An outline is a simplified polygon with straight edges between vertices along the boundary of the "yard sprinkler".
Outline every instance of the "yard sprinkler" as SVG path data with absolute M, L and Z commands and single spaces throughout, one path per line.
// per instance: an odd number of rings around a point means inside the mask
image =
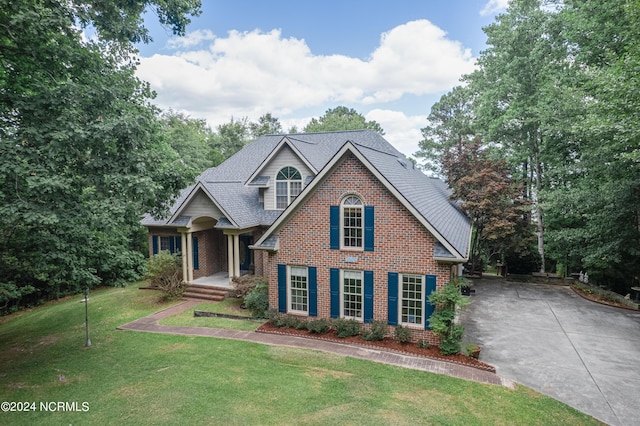
M 85 310 L 86 335 L 86 342 L 85 346 L 90 348 L 91 344 L 91 343 L 89 335 L 89 330 L 88 309 L 88 296 L 89 290 L 88 286 L 83 289 L 84 296 Z

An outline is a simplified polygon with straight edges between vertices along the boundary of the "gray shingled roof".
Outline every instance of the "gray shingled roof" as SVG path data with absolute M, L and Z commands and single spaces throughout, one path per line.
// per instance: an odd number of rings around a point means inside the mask
M 278 211 L 265 211 L 259 201 L 257 184 L 263 184 L 264 177 L 260 176 L 248 183 L 249 178 L 264 165 L 264 161 L 285 137 L 306 160 L 318 171 L 323 169 L 348 140 L 352 142 L 357 149 L 422 216 L 462 255 L 467 256 L 470 231 L 470 223 L 466 217 L 449 198 L 450 191 L 442 181 L 424 175 L 421 171 L 414 169 L 412 163 L 375 131 L 367 130 L 262 136 L 215 168 L 208 169 L 196 179 L 219 205 L 226 216 L 218 219 L 217 228 L 244 228 L 259 225 L 271 225 L 282 212 Z M 195 186 L 183 190 L 171 209 L 171 215 L 175 214 Z M 162 220 L 156 220 L 147 215 L 141 223 L 145 226 L 167 226 L 169 218 Z M 441 244 L 436 250 L 440 257 L 455 257 Z

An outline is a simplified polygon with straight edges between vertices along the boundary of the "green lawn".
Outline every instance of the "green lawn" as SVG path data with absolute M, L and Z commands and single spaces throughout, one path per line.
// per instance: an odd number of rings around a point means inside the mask
M 47 424 L 214 424 L 235 425 L 258 424 L 405 424 L 472 425 L 501 424 L 507 425 L 598 424 L 595 420 L 567 406 L 524 387 L 513 390 L 317 352 L 212 338 L 176 336 L 116 330 L 117 326 L 151 313 L 165 306 L 155 303 L 156 292 L 138 290 L 134 286 L 124 289 L 101 289 L 90 294 L 91 348 L 85 348 L 84 306 L 78 297 L 41 307 L 0 320 L 0 401 L 26 402 L 59 402 L 76 402 L 81 411 L 83 402 L 89 403 L 87 412 L 0 412 L 0 424 L 20 425 Z
M 250 317 L 251 312 L 245 309 L 240 309 L 241 299 L 227 299 L 222 302 L 206 302 L 199 304 L 192 308 L 186 310 L 179 314 L 163 319 L 159 323 L 162 325 L 170 325 L 200 327 L 208 327 L 233 329 L 245 331 L 253 331 L 263 323 L 255 320 L 243 320 L 212 317 L 194 317 L 194 310 Z

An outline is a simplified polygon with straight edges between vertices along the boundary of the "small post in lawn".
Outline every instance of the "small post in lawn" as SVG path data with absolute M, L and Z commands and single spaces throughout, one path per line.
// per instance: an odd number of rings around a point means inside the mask
M 88 309 L 88 296 L 89 290 L 88 286 L 83 289 L 84 296 L 85 310 L 86 335 L 86 342 L 85 346 L 90 348 L 91 344 L 91 343 L 89 335 L 89 330 Z

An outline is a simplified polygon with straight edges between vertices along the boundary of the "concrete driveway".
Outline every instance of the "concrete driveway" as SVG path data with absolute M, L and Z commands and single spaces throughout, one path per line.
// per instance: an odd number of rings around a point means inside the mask
M 611 425 L 640 425 L 640 312 L 600 305 L 586 300 L 575 294 L 569 287 L 551 285 L 516 283 L 491 278 L 474 281 L 475 294 L 471 296 L 473 303 L 465 309 L 462 315 L 462 323 L 465 327 L 465 342 L 476 342 L 482 349 L 480 359 L 495 366 L 498 374 L 535 389 Z

